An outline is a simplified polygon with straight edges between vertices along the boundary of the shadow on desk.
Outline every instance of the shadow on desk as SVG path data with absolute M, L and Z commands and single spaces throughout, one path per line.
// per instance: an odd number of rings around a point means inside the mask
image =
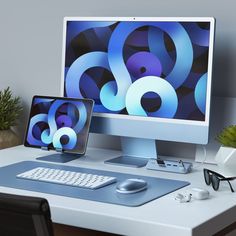
M 53 226 L 54 230 L 54 236 L 66 236 L 70 235 L 71 236 L 119 236 L 116 234 L 112 234 L 98 231 L 86 229 L 70 226 L 59 224 L 55 224 L 54 222 Z

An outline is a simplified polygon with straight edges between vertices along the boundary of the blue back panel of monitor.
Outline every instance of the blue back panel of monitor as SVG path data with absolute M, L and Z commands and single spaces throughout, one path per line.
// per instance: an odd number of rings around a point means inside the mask
M 57 195 L 88 200 L 128 206 L 138 206 L 158 198 L 183 187 L 189 185 L 189 182 L 175 180 L 142 176 L 106 171 L 82 168 L 48 163 L 44 163 L 35 161 L 25 161 L 0 168 L 0 185 L 2 186 L 14 188 Z M 85 189 L 57 184 L 43 182 L 32 180 L 27 180 L 16 178 L 16 175 L 37 167 L 41 167 L 56 168 L 70 171 L 87 172 L 93 174 L 113 176 L 117 178 L 117 182 L 113 184 L 95 190 Z M 148 185 L 147 190 L 132 194 L 124 194 L 116 192 L 116 184 L 128 178 L 141 178 L 147 181 Z

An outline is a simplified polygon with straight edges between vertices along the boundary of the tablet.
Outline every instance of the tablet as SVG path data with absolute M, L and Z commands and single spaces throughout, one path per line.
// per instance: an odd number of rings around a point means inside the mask
M 49 150 L 53 150 L 81 155 L 85 154 L 87 143 L 93 107 L 94 102 L 90 99 L 65 98 L 61 97 L 34 96 L 32 101 L 24 143 L 25 146 L 30 147 L 41 148 Z

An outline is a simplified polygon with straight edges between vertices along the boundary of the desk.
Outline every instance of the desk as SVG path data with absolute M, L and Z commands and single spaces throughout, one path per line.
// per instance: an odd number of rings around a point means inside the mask
M 1 192 L 25 195 L 37 196 L 46 198 L 50 204 L 53 222 L 73 226 L 117 234 L 141 236 L 146 235 L 150 236 L 154 235 L 177 236 L 206 236 L 213 235 L 230 225 L 236 222 L 236 193 L 232 193 L 226 183 L 221 183 L 220 190 L 216 192 L 210 187 L 205 185 L 202 171 L 203 165 L 195 164 L 196 165 L 190 174 L 177 174 L 147 170 L 144 168 L 132 168 L 109 165 L 103 163 L 104 160 L 119 155 L 119 152 L 114 151 L 94 149 L 90 148 L 86 156 L 68 163 L 65 165 L 77 165 L 82 167 L 113 171 L 158 177 L 190 181 L 191 185 L 141 206 L 139 207 L 128 207 L 77 199 L 54 195 L 2 187 L 0 187 Z M 35 160 L 36 157 L 48 155 L 47 151 L 19 146 L 13 148 L 0 150 L 0 166 L 3 166 L 26 160 Z M 174 200 L 175 193 L 182 193 L 193 187 L 198 187 L 208 189 L 211 195 L 210 199 L 201 201 L 195 200 L 189 203 L 179 203 Z M 211 168 L 211 165 L 204 165 L 207 168 Z

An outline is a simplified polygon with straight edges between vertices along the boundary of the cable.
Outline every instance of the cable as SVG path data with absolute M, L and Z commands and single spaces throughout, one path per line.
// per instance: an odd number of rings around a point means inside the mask
M 202 145 L 204 156 L 204 157 L 201 163 L 203 165 L 205 162 L 207 158 L 207 153 L 206 146 L 204 145 Z
M 207 153 L 206 146 L 205 145 L 201 145 L 201 146 L 203 150 L 203 158 L 202 161 L 197 165 L 193 167 L 196 168 L 197 168 L 203 165 L 205 162 L 207 158 Z

